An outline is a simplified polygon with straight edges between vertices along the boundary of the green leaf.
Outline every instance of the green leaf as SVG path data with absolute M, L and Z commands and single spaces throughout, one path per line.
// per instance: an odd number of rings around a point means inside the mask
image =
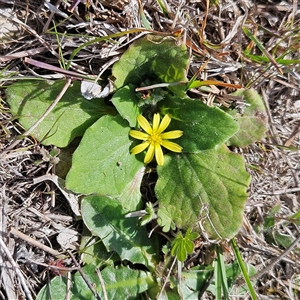
M 115 261 L 120 261 L 120 257 L 118 256 L 116 252 L 108 252 L 104 244 L 100 238 L 92 235 L 92 234 L 84 224 L 83 229 L 81 236 L 81 240 L 79 252 L 81 253 L 81 260 L 84 265 L 92 264 L 99 268 L 103 268 L 104 266 L 113 265 Z
M 146 203 L 145 211 L 145 215 L 142 216 L 141 221 L 141 225 L 143 226 L 155 219 L 157 218 L 155 211 L 155 209 L 153 205 L 153 203 L 149 202 Z
M 173 243 L 173 245 L 171 253 L 174 257 L 176 254 L 177 259 L 182 262 L 186 259 L 187 255 L 187 251 L 185 250 L 184 239 L 181 233 L 179 233 L 176 237 Z
M 232 263 L 225 266 L 226 275 L 227 283 L 229 287 L 231 290 L 235 283 L 238 276 L 242 273 L 238 263 L 236 261 Z M 248 272 L 247 273 L 248 277 L 253 275 L 257 273 L 255 267 L 249 264 L 247 264 L 243 263 L 244 267 Z M 209 291 L 214 295 L 216 295 L 216 279 L 213 279 L 211 283 L 207 289 L 207 291 Z M 246 295 L 248 291 L 246 290 L 244 286 L 239 287 L 238 288 L 236 284 L 235 287 L 239 290 L 235 293 L 241 295 Z M 251 299 L 258 299 L 253 297 L 252 297 Z M 252 283 L 255 284 L 255 283 L 256 282 Z
M 199 293 L 202 292 L 205 287 L 209 281 L 213 273 L 213 268 L 210 266 L 200 266 L 192 268 L 188 271 L 182 273 L 181 286 L 181 290 L 183 295 L 183 299 L 196 300 L 200 299 L 199 297 Z
M 288 217 L 288 219 L 291 219 L 291 222 L 299 226 L 300 226 L 300 211 L 299 211 L 294 214 Z
M 216 250 L 217 254 L 217 257 L 214 263 L 214 267 L 215 269 L 214 274 L 215 278 L 216 294 L 216 299 L 222 299 L 221 297 L 223 293 L 223 296 L 224 300 L 228 300 L 228 293 L 229 295 L 225 266 L 224 257 L 221 252 L 221 250 L 219 246 L 218 245 Z
M 94 99 L 90 101 L 81 96 L 80 87 L 80 82 L 75 82 L 69 88 L 53 110 L 38 126 L 31 134 L 45 145 L 53 144 L 59 147 L 66 147 L 76 136 L 82 136 L 86 129 L 102 116 L 106 114 L 116 114 L 115 109 L 106 105 L 103 99 Z M 24 128 L 28 129 L 37 122 L 61 91 L 66 81 L 45 81 L 27 80 L 14 83 L 6 89 L 7 96 L 7 100 L 10 105 L 12 114 L 17 117 Z
M 255 62 L 261 63 L 270 61 L 268 57 L 256 55 L 250 54 L 249 52 L 245 51 L 244 50 L 244 55 L 248 58 L 249 58 Z M 299 64 L 300 62 L 300 60 L 298 59 L 293 59 L 275 58 L 274 56 L 274 59 L 278 64 L 283 65 L 292 65 Z M 288 68 L 287 68 L 283 70 L 283 73 L 287 73 L 288 72 Z M 286 56 L 284 54 L 280 56 L 282 57 Z
M 128 123 L 119 116 L 104 116 L 87 129 L 79 146 L 73 155 L 73 159 L 72 166 L 66 178 L 66 186 L 71 190 L 78 193 L 89 194 L 96 193 L 109 195 L 115 197 L 122 195 L 136 199 L 134 205 L 131 201 L 131 207 L 127 207 L 128 211 L 136 209 L 137 202 L 139 202 L 140 196 L 139 186 L 142 178 L 141 170 L 144 166 L 143 162 L 139 160 L 134 156 L 130 154 L 129 150 L 132 142 L 129 137 L 129 130 Z M 128 199 L 121 200 L 127 202 Z M 124 191 L 129 188 L 130 186 L 130 190 Z
M 105 196 L 96 195 L 85 197 L 82 202 L 82 214 L 84 222 L 91 232 L 95 235 L 101 238 L 108 251 L 115 251 L 120 256 L 122 260 L 128 260 L 135 263 L 145 264 L 149 269 L 154 267 L 153 263 L 159 250 L 154 247 L 152 243 L 156 240 L 154 235 L 151 240 L 148 238 L 146 230 L 133 218 L 125 218 L 125 212 L 122 208 L 119 201 Z
M 180 98 L 176 97 L 170 97 L 165 101 L 162 110 L 162 114 L 171 114 L 172 120 L 167 131 L 172 130 L 183 130 L 183 136 L 175 141 L 183 148 L 183 152 L 188 153 L 197 153 L 203 150 L 210 149 L 216 146 L 222 144 L 238 131 L 239 126 L 235 120 L 228 114 L 216 107 L 210 107 L 198 100 L 193 100 L 189 98 Z
M 135 91 L 134 92 L 134 87 L 131 85 L 127 85 L 122 88 L 116 91 L 113 96 L 111 100 L 117 109 L 120 115 L 129 122 L 130 127 L 135 127 L 137 122 L 137 116 L 142 113 L 141 112 L 140 108 L 138 105 L 139 100 Z
M 208 237 L 216 239 L 219 238 L 229 238 L 233 236 L 237 233 L 242 222 L 242 217 L 247 196 L 247 188 L 250 182 L 250 176 L 245 169 L 243 157 L 231 152 L 224 145 L 218 148 L 204 151 L 197 154 L 180 154 L 166 157 L 165 165 L 156 167 L 159 176 L 155 189 L 156 194 L 159 201 L 158 222 L 162 226 L 165 220 L 161 219 L 160 210 L 163 209 L 168 218 L 175 223 L 178 228 L 183 229 L 193 228 L 199 231 L 200 227 Z
M 273 234 L 276 244 L 281 246 L 285 248 L 288 248 L 294 242 L 294 238 L 292 236 L 285 234 L 283 234 L 276 230 Z
M 186 81 L 186 69 L 188 62 L 188 54 L 184 45 L 177 46 L 174 38 L 163 36 L 165 37 L 149 35 L 132 44 L 126 52 L 122 56 L 119 61 L 115 63 L 112 69 L 113 76 L 116 78 L 114 84 L 117 90 L 127 84 L 139 85 L 147 79 L 153 79 L 153 83 L 166 82 Z M 172 86 L 168 88 L 173 91 L 178 91 L 183 90 L 184 86 Z
M 269 53 L 261 42 L 246 28 L 248 27 L 243 27 L 242 29 L 246 36 L 251 39 L 262 52 L 268 59 L 273 66 L 277 69 L 279 73 L 283 74 L 282 70 L 280 68 L 277 63 L 275 58 Z M 249 51 L 244 51 L 247 52 Z
M 268 213 L 268 214 L 264 219 L 264 225 L 263 223 L 264 230 L 267 230 L 271 228 L 275 225 L 275 218 L 276 214 L 280 211 L 281 207 L 281 203 L 277 203 L 272 207 Z
M 176 237 L 173 242 L 173 246 L 171 252 L 173 256 L 176 254 L 177 259 L 183 263 L 186 259 L 187 255 L 192 253 L 194 249 L 194 244 L 192 241 L 198 237 L 198 234 L 194 232 L 191 232 L 191 228 L 190 230 L 189 228 L 184 237 L 182 235 L 179 231 L 179 233 Z
M 264 220 L 263 226 L 265 230 L 267 230 L 271 228 L 275 225 L 275 217 L 273 216 L 266 216 Z
M 171 205 L 166 206 L 168 207 L 160 207 L 160 208 L 157 213 L 157 215 L 159 219 L 159 224 L 162 228 L 163 226 L 163 231 L 166 232 L 170 231 L 170 229 L 175 230 L 176 227 L 172 216 L 176 213 L 182 214 L 181 213 L 181 212 L 176 210 L 176 207 Z
M 232 95 L 241 96 L 245 102 L 245 109 L 241 114 L 237 109 L 231 110 L 225 110 L 236 119 L 240 126 L 239 130 L 234 136 L 229 139 L 229 144 L 240 147 L 244 147 L 252 143 L 260 140 L 265 137 L 267 129 L 267 116 L 265 107 L 261 98 L 258 94 L 254 89 L 242 89 L 233 93 Z
M 245 264 L 243 260 L 240 252 L 234 239 L 231 239 L 231 242 L 233 249 L 235 255 L 240 269 L 245 281 L 247 288 L 250 293 L 251 297 L 253 300 L 257 300 L 256 294 L 254 289 L 253 284 L 250 279 L 250 275 L 251 276 L 257 273 L 257 270 L 252 266 L 248 264 L 248 265 Z M 242 294 L 242 291 L 239 291 L 239 294 Z M 226 277 L 230 277 L 230 274 L 229 276 Z
M 140 206 L 141 194 L 140 192 L 141 184 L 145 171 L 145 167 L 141 167 L 133 177 L 124 188 L 122 192 L 118 197 L 119 200 L 122 206 L 126 212 L 130 212 L 141 208 Z
M 145 291 L 155 283 L 149 272 L 136 270 L 132 270 L 126 267 L 121 267 L 117 269 L 113 267 L 107 267 L 100 272 L 105 285 L 105 289 L 108 299 L 136 299 L 140 293 Z M 64 300 L 69 286 L 71 300 L 94 300 L 96 297 L 89 288 L 79 272 L 77 272 L 71 276 L 71 286 L 67 285 L 67 277 L 56 277 L 51 280 L 50 284 L 45 285 L 40 291 L 36 299 L 39 300 Z M 82 270 L 90 284 L 91 284 L 101 299 L 104 299 L 104 295 L 100 281 L 94 266 L 91 264 L 84 267 Z

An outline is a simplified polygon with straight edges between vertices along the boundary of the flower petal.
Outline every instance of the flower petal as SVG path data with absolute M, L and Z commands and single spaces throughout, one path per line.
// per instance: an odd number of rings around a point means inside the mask
M 155 154 L 156 160 L 159 166 L 162 166 L 164 163 L 164 157 L 162 149 L 159 143 L 155 143 Z
M 160 115 L 161 114 L 158 113 L 154 114 L 153 118 L 153 122 L 152 126 L 153 130 L 153 133 L 156 133 L 159 127 L 160 119 Z
M 179 130 L 173 130 L 175 131 L 164 132 L 166 133 L 161 133 L 160 135 L 162 139 L 175 139 L 181 137 L 183 135 L 183 131 Z
M 145 132 L 146 132 L 150 135 L 153 132 L 151 127 L 148 121 L 143 115 L 139 115 L 137 118 L 137 120 L 139 124 Z
M 179 145 L 173 142 L 168 141 L 164 140 L 161 143 L 161 145 L 171 151 L 179 153 L 182 152 L 182 147 Z
M 154 143 L 151 143 L 146 154 L 144 159 L 144 163 L 146 164 L 150 163 L 153 159 L 154 158 L 155 150 Z
M 131 149 L 131 154 L 135 154 L 134 155 L 139 153 L 143 151 L 149 146 L 149 142 L 144 142 L 136 146 Z
M 170 118 L 169 114 L 166 114 L 162 120 L 160 125 L 156 133 L 159 134 L 163 132 L 169 125 L 171 121 L 171 116 Z
M 142 132 L 135 130 L 130 130 L 129 135 L 134 138 L 137 139 L 146 141 L 148 139 L 149 135 L 143 132 Z

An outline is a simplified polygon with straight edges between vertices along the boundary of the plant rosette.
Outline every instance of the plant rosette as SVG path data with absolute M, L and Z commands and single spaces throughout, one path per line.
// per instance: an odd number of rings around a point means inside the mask
M 65 181 L 66 187 L 73 192 L 85 195 L 80 203 L 83 221 L 91 236 L 99 238 L 101 250 L 108 258 L 112 252 L 119 260 L 144 265 L 150 272 L 143 273 L 123 267 L 116 273 L 110 266 L 104 269 L 103 279 L 115 273 L 129 290 L 133 297 L 155 285 L 153 275 L 159 262 L 158 254 L 161 250 L 162 244 L 154 233 L 149 239 L 147 229 L 133 218 L 125 217 L 138 210 L 143 225 L 155 219 L 164 232 L 177 229 L 180 233 L 173 242 L 172 254 L 182 261 L 193 251 L 193 241 L 201 233 L 208 239 L 230 239 L 237 233 L 241 224 L 250 180 L 243 157 L 230 151 L 228 146 L 245 146 L 263 138 L 266 130 L 265 110 L 261 98 L 254 90 L 240 90 L 233 94 L 246 102 L 243 114 L 235 109 L 228 109 L 205 105 L 201 100 L 188 97 L 187 90 L 191 85 L 186 76 L 189 59 L 185 46 L 179 45 L 174 38 L 149 35 L 132 44 L 112 69 L 115 90 L 110 101 L 113 107 L 100 97 L 89 101 L 81 95 L 79 83 L 75 82 L 45 119 L 31 134 L 44 145 L 52 144 L 61 147 L 68 147 L 75 137 L 82 137 L 72 157 L 72 164 Z M 63 81 L 52 82 L 44 81 L 35 82 L 27 80 L 10 86 L 7 90 L 7 99 L 13 113 L 26 130 L 39 120 L 63 86 Z M 155 183 L 153 204 L 144 209 L 142 201 L 141 189 L 144 175 L 155 171 L 158 177 Z M 91 254 L 83 257 L 88 264 L 90 256 L 96 257 L 100 249 L 86 250 L 84 242 L 81 248 Z M 88 274 L 93 278 L 96 262 L 96 258 L 86 268 Z M 86 285 L 74 276 L 74 280 L 80 289 Z M 139 292 L 135 287 L 140 280 L 143 287 Z M 113 281 L 109 286 L 112 294 L 116 289 Z M 128 271 L 133 280 L 127 281 Z M 39 299 L 48 299 L 41 294 Z M 60 288 L 65 290 L 65 282 Z M 53 286 L 58 285 L 54 279 Z M 101 284 L 96 288 L 101 290 Z M 76 293 L 77 287 L 71 293 Z
M 156 160 L 158 177 L 155 187 L 155 196 L 158 200 L 157 216 L 159 225 L 166 231 L 176 227 L 185 230 L 189 228 L 201 232 L 214 239 L 233 237 L 237 232 L 241 223 L 250 177 L 246 171 L 243 158 L 229 150 L 226 145 L 244 146 L 262 138 L 265 134 L 266 124 L 265 112 L 262 101 L 258 94 L 252 90 L 239 90 L 234 94 L 245 101 L 246 107 L 243 115 L 234 109 L 223 109 L 213 106 L 209 107 L 199 99 L 192 99 L 187 96 L 188 82 L 186 74 L 189 58 L 185 46 L 179 45 L 174 38 L 149 35 L 132 44 L 112 69 L 115 90 L 110 101 L 115 107 L 108 106 L 102 98 L 88 101 L 80 95 L 80 88 L 77 82 L 72 85 L 60 101 L 57 106 L 31 134 L 45 145 L 52 144 L 61 147 L 67 147 L 75 137 L 82 136 L 80 143 L 73 155 L 71 168 L 66 178 L 66 186 L 75 193 L 105 195 L 120 202 L 125 214 L 142 208 L 140 188 L 145 170 L 149 171 L 147 164 Z M 12 110 L 26 129 L 30 128 L 43 114 L 63 86 L 63 82 L 34 81 L 25 81 L 11 85 L 7 90 L 7 98 Z
M 187 51 L 183 45 L 178 46 L 172 38 L 146 37 L 133 44 L 113 67 L 116 91 L 111 100 L 120 115 L 114 117 L 107 116 L 100 119 L 86 131 L 82 141 L 74 155 L 72 167 L 67 177 L 67 188 L 80 193 L 96 193 L 108 195 L 119 200 L 126 213 L 140 208 L 140 187 L 144 165 L 156 160 L 158 177 L 155 188 L 155 195 L 158 200 L 158 223 L 166 232 L 175 227 L 185 230 L 192 228 L 212 239 L 231 238 L 237 233 L 241 223 L 250 177 L 245 168 L 244 158 L 232 152 L 224 145 L 239 132 L 240 124 L 236 117 L 215 106 L 209 107 L 198 99 L 191 99 L 186 94 L 186 69 L 188 62 Z M 145 84 L 157 87 L 143 94 L 135 90 Z M 79 180 L 83 175 L 87 180 Z M 163 123 L 159 123 L 160 115 Z

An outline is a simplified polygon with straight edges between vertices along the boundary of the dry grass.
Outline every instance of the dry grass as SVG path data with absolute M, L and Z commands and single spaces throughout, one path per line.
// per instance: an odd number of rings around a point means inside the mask
M 269 131 L 265 140 L 243 149 L 234 149 L 245 156 L 252 179 L 243 227 L 238 236 L 238 245 L 245 261 L 254 265 L 258 270 L 255 287 L 260 299 L 299 299 L 300 291 L 300 236 L 299 219 L 286 219 L 300 211 L 299 154 L 300 141 L 299 64 L 277 66 L 271 63 L 256 62 L 245 56 L 244 51 L 249 46 L 252 54 L 261 55 L 260 50 L 243 34 L 242 27 L 246 23 L 268 52 L 276 56 L 289 52 L 288 59 L 300 59 L 299 8 L 296 1 L 288 1 L 220 0 L 220 6 L 211 4 L 208 10 L 205 1 L 168 1 L 168 15 L 163 15 L 156 1 L 141 0 L 143 10 L 154 31 L 169 33 L 182 28 L 182 36 L 192 53 L 189 72 L 190 78 L 202 66 L 201 79 L 213 79 L 255 88 L 263 97 L 269 115 Z M 51 6 L 40 1 L 18 1 L 0 0 L 0 79 L 2 98 L 0 105 L 1 132 L 0 137 L 0 203 L 1 251 L 0 262 L 1 268 L 0 299 L 15 299 L 34 298 L 37 292 L 48 279 L 50 270 L 45 266 L 53 264 L 53 254 L 62 249 L 75 250 L 77 245 L 80 227 L 61 193 L 54 184 L 47 182 L 33 184 L 33 180 L 45 174 L 53 174 L 55 164 L 48 154 L 52 147 L 44 147 L 29 136 L 18 140 L 14 147 L 11 146 L 24 131 L 11 114 L 5 100 L 4 90 L 15 76 L 42 76 L 46 78 L 56 78 L 61 75 L 24 64 L 23 58 L 28 57 L 58 66 L 63 54 L 65 58 L 76 48 L 93 37 L 98 37 L 128 29 L 143 27 L 139 10 L 139 1 L 89 1 L 89 8 L 80 3 L 73 15 L 69 12 L 71 1 L 51 1 Z M 145 34 L 141 32 L 117 38 L 117 43 L 100 43 L 88 46 L 78 54 L 71 64 L 71 69 L 84 74 L 96 74 L 109 68 L 113 63 L 135 39 Z M 207 101 L 224 101 L 231 90 L 214 88 L 211 92 L 195 91 Z M 274 237 L 278 232 L 294 241 L 289 248 L 274 242 Z M 269 228 L 263 227 L 275 206 L 278 210 L 274 214 L 275 225 Z M 67 244 L 56 238 L 68 231 L 74 240 Z M 47 30 L 53 31 L 54 22 L 62 35 L 59 42 L 54 34 L 50 34 Z M 10 259 L 4 254 L 5 247 L 12 255 Z M 14 264 L 19 265 L 22 272 L 17 273 Z M 64 263 L 73 266 L 71 260 Z

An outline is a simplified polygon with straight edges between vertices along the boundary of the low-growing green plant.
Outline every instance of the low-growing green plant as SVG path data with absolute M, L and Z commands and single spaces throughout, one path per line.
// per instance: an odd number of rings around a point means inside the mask
M 241 89 L 232 94 L 243 99 L 245 106 L 242 112 L 235 108 L 208 106 L 199 99 L 190 98 L 188 89 L 203 85 L 197 81 L 189 82 L 187 77 L 188 53 L 184 45 L 178 45 L 174 38 L 149 35 L 132 44 L 112 69 L 113 93 L 110 101 L 99 98 L 88 100 L 81 95 L 79 82 L 74 82 L 54 109 L 32 133 L 36 139 L 47 145 L 67 147 L 75 137 L 82 137 L 72 159 L 72 165 L 66 177 L 66 187 L 76 193 L 84 195 L 81 202 L 82 217 L 90 238 L 97 237 L 99 241 L 91 244 L 88 238 L 83 239 L 81 249 L 86 266 L 82 269 L 102 299 L 104 293 L 108 299 L 132 299 L 145 292 L 154 300 L 163 285 L 162 264 L 167 271 L 170 256 L 174 255 L 182 263 L 194 248 L 193 242 L 199 234 L 208 240 L 218 241 L 233 238 L 237 233 L 241 224 L 250 176 L 246 170 L 243 157 L 231 151 L 228 146 L 245 146 L 262 138 L 266 130 L 265 110 L 261 98 L 254 90 Z M 40 118 L 64 85 L 63 81 L 21 81 L 7 88 L 7 98 L 13 112 L 25 128 L 29 128 Z M 198 293 L 213 272 L 213 268 L 197 267 L 190 271 L 182 272 L 179 286 L 175 271 L 170 273 L 170 283 L 162 293 L 166 299 L 180 297 L 198 300 Z M 38 295 L 38 299 L 63 299 L 67 279 L 54 278 Z M 91 299 L 95 296 L 87 287 L 79 273 L 72 276 L 73 283 L 70 291 L 73 299 Z M 152 174 L 155 178 L 152 198 L 143 202 L 141 187 L 152 186 L 147 180 Z M 162 236 L 167 236 L 174 247 L 163 254 L 161 248 L 169 242 Z M 105 284 L 101 284 L 95 270 L 99 271 Z M 112 265 L 117 261 L 122 262 L 117 267 Z M 159 225 L 161 232 L 152 229 Z M 224 265 L 220 271 L 226 274 Z M 177 233 L 176 239 L 171 233 Z M 142 218 L 140 222 L 135 216 Z

